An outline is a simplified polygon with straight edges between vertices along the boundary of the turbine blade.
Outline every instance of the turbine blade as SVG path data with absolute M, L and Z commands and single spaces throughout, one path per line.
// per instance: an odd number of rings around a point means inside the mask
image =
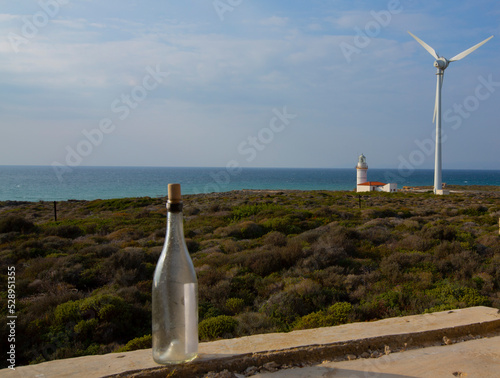
M 420 44 L 436 59 L 438 59 L 439 58 L 435 50 L 423 41 L 408 31 L 409 34 Z
M 449 60 L 450 62 L 455 61 L 457 61 L 463 58 L 468 55 L 475 50 L 487 42 L 492 38 L 493 38 L 493 35 L 488 38 L 472 47 L 458 54 Z

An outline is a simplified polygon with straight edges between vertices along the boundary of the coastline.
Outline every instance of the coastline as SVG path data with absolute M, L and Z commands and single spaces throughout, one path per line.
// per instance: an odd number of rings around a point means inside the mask
M 59 181 L 50 167 L 0 167 L 0 200 L 37 201 L 62 201 L 72 199 L 83 199 L 87 200 L 141 197 L 163 197 L 166 193 L 167 183 L 177 182 L 182 184 L 184 194 L 199 194 L 247 189 L 254 190 L 354 190 L 356 182 L 356 172 L 352 169 L 341 169 L 247 168 L 243 168 L 238 174 L 230 175 L 220 168 L 116 167 L 77 167 L 71 174 L 65 175 L 64 181 Z M 368 176 L 371 181 L 396 182 L 401 190 L 405 186 L 419 187 L 432 184 L 432 170 L 417 170 L 410 172 L 402 172 L 396 169 L 382 169 L 370 168 Z M 443 172 L 445 183 L 459 185 L 500 185 L 500 171 L 468 170 L 447 170 Z
M 246 193 L 251 194 L 265 193 L 266 194 L 292 193 L 313 192 L 329 192 L 348 193 L 358 195 L 366 195 L 367 192 L 356 193 L 355 189 L 347 190 L 309 189 L 236 189 L 227 191 L 204 193 L 184 194 L 187 196 L 209 196 L 222 197 L 231 193 L 242 194 Z M 152 197 L 148 196 L 116 197 L 110 198 L 81 199 L 51 200 L 35 200 L 31 201 L 15 200 L 0 200 L 0 205 L 15 205 L 22 204 L 64 202 L 72 203 L 108 200 L 135 199 L 139 199 L 144 198 L 149 199 L 153 198 L 160 199 L 167 199 L 166 194 Z M 479 192 L 491 192 L 500 191 L 500 186 L 492 185 L 448 185 L 447 188 L 452 193 Z M 398 188 L 398 193 L 427 193 L 432 192 L 433 186 L 412 186 L 407 189 Z

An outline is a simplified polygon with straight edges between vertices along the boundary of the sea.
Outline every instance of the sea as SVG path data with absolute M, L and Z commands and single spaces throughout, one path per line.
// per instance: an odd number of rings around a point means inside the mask
M 166 167 L 87 167 L 81 166 L 61 171 L 54 170 L 53 166 L 0 166 L 0 201 L 47 201 L 86 200 L 137 197 L 166 197 L 168 183 L 181 183 L 183 194 L 196 194 L 250 189 L 259 190 L 354 190 L 356 183 L 356 169 L 316 168 L 250 168 Z M 405 171 L 394 169 L 371 169 L 367 170 L 369 181 L 396 182 L 399 188 L 406 186 L 433 186 L 433 170 L 418 169 Z M 500 170 L 442 170 L 443 183 L 457 185 L 487 185 L 500 186 Z

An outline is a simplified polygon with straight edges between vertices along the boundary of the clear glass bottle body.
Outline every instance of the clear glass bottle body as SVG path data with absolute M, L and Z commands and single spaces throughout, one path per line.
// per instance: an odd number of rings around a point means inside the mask
M 162 364 L 180 363 L 190 361 L 196 358 L 198 350 L 198 287 L 196 275 L 193 264 L 188 252 L 183 233 L 183 216 L 181 211 L 171 211 L 174 206 L 170 206 L 167 218 L 167 233 L 164 245 L 154 273 L 152 292 L 152 339 L 153 357 L 156 362 Z M 182 203 L 180 207 L 182 211 Z

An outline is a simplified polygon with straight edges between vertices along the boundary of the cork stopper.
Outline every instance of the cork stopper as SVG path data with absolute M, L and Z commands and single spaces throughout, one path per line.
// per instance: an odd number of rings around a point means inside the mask
M 168 202 L 172 204 L 174 204 L 181 203 L 182 199 L 181 198 L 181 185 L 177 183 L 172 183 L 174 184 L 168 184 Z

